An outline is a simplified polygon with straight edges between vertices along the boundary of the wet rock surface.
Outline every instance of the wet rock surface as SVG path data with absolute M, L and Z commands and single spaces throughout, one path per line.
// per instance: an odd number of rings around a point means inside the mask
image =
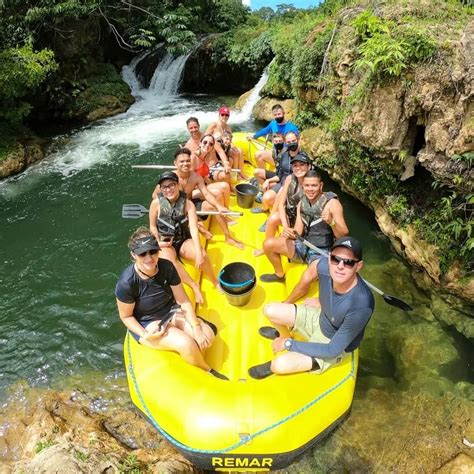
M 190 463 L 183 458 L 140 416 L 130 406 L 114 407 L 100 413 L 94 410 L 94 398 L 82 393 L 78 397 L 78 392 L 59 392 L 25 389 L 23 398 L 4 406 L 0 415 L 0 424 L 2 436 L 0 440 L 0 455 L 3 463 L 0 467 L 1 472 L 51 473 L 55 472 L 82 473 L 150 472 L 163 473 L 197 472 Z

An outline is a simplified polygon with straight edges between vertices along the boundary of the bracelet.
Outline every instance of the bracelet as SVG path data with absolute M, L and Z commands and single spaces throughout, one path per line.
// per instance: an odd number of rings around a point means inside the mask
M 336 225 L 336 220 L 335 222 L 334 218 L 330 224 L 330 226 L 334 228 Z

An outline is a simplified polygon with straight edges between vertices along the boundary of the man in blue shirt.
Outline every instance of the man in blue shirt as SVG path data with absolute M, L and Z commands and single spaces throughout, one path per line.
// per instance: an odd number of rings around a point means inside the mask
M 285 113 L 283 107 L 279 104 L 275 104 L 272 108 L 272 114 L 274 119 L 265 127 L 258 131 L 253 135 L 248 135 L 247 139 L 255 139 L 268 134 L 279 133 L 284 136 L 289 132 L 293 132 L 299 135 L 299 131 L 296 125 L 290 121 L 285 121 Z M 255 153 L 258 168 L 264 168 L 266 162 L 274 166 L 275 164 L 272 155 L 272 150 L 261 150 Z
M 249 368 L 249 375 L 258 380 L 274 374 L 286 374 L 309 371 L 315 373 L 321 373 L 340 362 L 360 345 L 367 324 L 374 310 L 374 299 L 370 289 L 358 274 L 363 266 L 361 245 L 357 239 L 347 236 L 334 241 L 328 258 L 318 260 L 316 276 L 319 280 L 319 306 L 298 305 L 281 303 L 272 303 L 264 306 L 264 313 L 274 325 L 285 327 L 303 336 L 306 341 L 297 341 L 289 337 L 280 337 L 280 333 L 273 327 L 261 327 L 259 333 L 264 337 L 273 339 L 272 348 L 274 353 L 285 351 L 272 360 Z

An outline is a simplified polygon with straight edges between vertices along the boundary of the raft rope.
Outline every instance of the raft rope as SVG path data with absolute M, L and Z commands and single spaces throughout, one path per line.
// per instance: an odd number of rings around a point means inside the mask
M 349 379 L 355 375 L 355 359 L 354 352 L 351 353 L 351 372 L 335 385 L 316 397 L 301 408 L 282 419 L 260 430 L 253 434 L 244 437 L 238 442 L 226 448 L 210 450 L 198 449 L 193 448 L 182 443 L 162 429 L 151 413 L 142 396 L 138 386 L 133 367 L 130 345 L 130 336 L 127 330 L 127 349 L 129 361 L 128 369 L 131 376 L 137 394 L 141 404 L 149 420 L 161 435 L 176 446 L 184 450 L 197 453 L 208 454 L 219 454 L 226 453 L 246 444 L 254 439 L 296 417 L 311 407 L 347 382 Z

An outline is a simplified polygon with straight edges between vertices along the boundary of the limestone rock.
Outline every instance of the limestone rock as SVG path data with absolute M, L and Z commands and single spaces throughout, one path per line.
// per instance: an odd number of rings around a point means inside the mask
M 276 98 L 264 97 L 257 102 L 253 110 L 253 115 L 256 119 L 268 121 L 269 123 L 273 118 L 271 110 L 275 104 L 281 104 L 285 111 L 285 118 L 288 120 L 293 120 L 296 114 L 296 105 L 293 99 L 280 100 Z
M 455 474 L 474 474 L 474 459 L 470 456 L 464 453 L 460 453 L 453 459 L 444 465 L 438 470 L 435 472 L 445 474 L 457 473 Z
M 45 140 L 35 137 L 30 137 L 22 140 L 22 143 L 17 143 L 14 149 L 7 154 L 6 159 L 0 162 L 0 179 L 22 172 L 26 167 L 44 158 Z

